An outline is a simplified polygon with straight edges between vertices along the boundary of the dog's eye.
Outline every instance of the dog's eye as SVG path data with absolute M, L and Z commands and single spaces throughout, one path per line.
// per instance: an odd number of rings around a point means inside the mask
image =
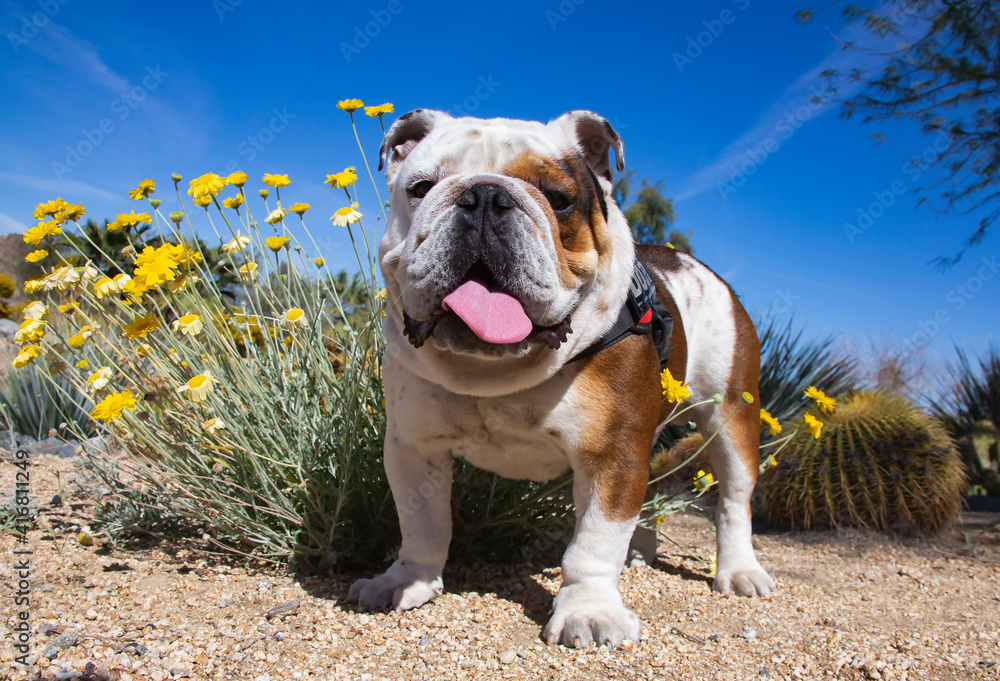
M 427 180 L 423 180 L 410 187 L 408 191 L 411 196 L 419 199 L 425 197 L 434 186 L 434 182 Z
M 554 211 L 559 212 L 566 210 L 572 205 L 571 197 L 561 192 L 553 190 L 545 190 L 545 195 Z

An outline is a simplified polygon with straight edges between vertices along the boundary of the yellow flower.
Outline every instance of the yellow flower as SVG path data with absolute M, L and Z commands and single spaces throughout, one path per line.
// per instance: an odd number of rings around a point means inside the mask
M 352 114 L 356 110 L 364 106 L 362 101 L 358 99 L 347 99 L 338 102 L 337 107 L 338 108 Z
M 212 203 L 212 195 L 205 195 L 193 198 L 192 201 L 194 204 L 200 207 L 206 207 Z
M 772 454 L 767 457 L 764 464 L 766 468 L 777 467 L 777 462 L 776 457 Z
M 232 209 L 237 210 L 242 203 L 243 199 L 242 195 L 238 194 L 232 197 L 226 198 L 223 201 L 223 206 Z
M 129 191 L 129 197 L 135 200 L 140 200 L 146 197 L 150 194 L 154 193 L 155 189 L 155 182 L 151 179 L 146 179 L 139 182 L 137 188 Z
M 92 331 L 88 325 L 80 328 L 77 333 L 70 336 L 67 342 L 71 347 L 76 348 L 82 346 L 88 338 L 89 339 L 92 335 Z
M 208 420 L 202 423 L 201 426 L 207 433 L 214 434 L 219 430 L 228 428 L 221 418 L 216 417 Z
M 136 226 L 141 223 L 145 223 L 149 224 L 151 221 L 149 213 L 145 212 L 136 214 L 134 210 L 129 213 L 117 214 L 115 222 L 121 227 L 128 226 Z
M 12 362 L 12 366 L 19 369 L 33 362 L 42 352 L 40 345 L 28 345 L 23 347 Z
M 290 182 L 287 175 L 264 174 L 262 178 L 264 184 L 277 188 L 288 186 Z
M 665 368 L 661 374 L 661 386 L 664 399 L 671 403 L 678 403 L 690 397 L 690 388 L 673 378 L 669 369 Z
M 120 291 L 117 285 L 111 278 L 105 277 L 94 283 L 94 292 L 97 299 L 102 299 Z
M 89 365 L 89 361 L 85 359 L 82 359 L 75 364 L 76 368 L 81 368 L 79 369 L 87 368 Z
M 33 251 L 25 256 L 25 261 L 31 263 L 35 263 L 39 262 L 49 255 L 49 251 L 42 249 Z
M 817 439 L 820 437 L 821 431 L 824 424 L 820 421 L 810 414 L 804 414 L 804 420 L 805 426 L 810 433 Z
M 38 204 L 33 212 L 33 217 L 38 220 L 53 216 L 69 206 L 61 197 L 50 201 Z
M 694 479 L 695 488 L 699 491 L 705 491 L 713 484 L 714 478 L 712 473 L 706 473 L 700 469 Z
M 88 389 L 92 392 L 97 392 L 103 389 L 109 382 L 113 376 L 113 372 L 109 367 L 105 366 L 100 369 L 87 378 Z
M 185 384 L 179 387 L 178 392 L 187 396 L 191 401 L 198 402 L 203 402 L 207 396 L 213 389 L 215 382 L 209 371 L 204 373 L 197 375 L 192 378 Z
M 382 114 L 393 113 L 393 104 L 389 103 L 385 103 L 377 106 L 368 106 L 364 107 L 364 110 L 367 115 L 373 118 Z
M 357 222 L 363 215 L 357 210 L 358 204 L 353 202 L 351 206 L 338 209 L 335 214 L 330 218 L 334 226 L 346 226 Z
M 817 390 L 814 386 L 809 386 L 804 395 L 808 398 L 813 399 L 820 410 L 826 413 L 832 413 L 836 410 L 837 403 L 836 399 L 828 396 L 822 391 Z
M 258 276 L 259 272 L 256 263 L 251 262 L 243 265 L 239 268 L 239 276 L 245 281 L 252 281 Z
M 228 254 L 232 254 L 242 250 L 249 244 L 251 240 L 248 236 L 244 236 L 237 232 L 236 237 L 231 240 L 226 244 L 222 246 L 222 250 Z
M 267 247 L 276 253 L 290 241 L 290 238 L 286 236 L 275 236 L 265 239 L 265 243 Z
M 61 312 L 65 314 L 73 310 L 79 310 L 79 304 L 72 300 L 71 302 L 58 306 L 58 308 Z
M 39 320 L 46 316 L 49 309 L 46 305 L 39 301 L 34 301 L 22 310 L 22 317 L 25 319 L 30 319 Z
M 273 225 L 277 223 L 282 221 L 286 214 L 284 210 L 279 207 L 270 213 L 265 220 L 268 224 Z
M 208 196 L 215 196 L 226 186 L 226 182 L 219 176 L 214 173 L 207 173 L 190 181 L 189 184 L 188 195 L 195 199 Z
M 166 284 L 168 290 L 172 293 L 176 294 L 184 292 L 191 286 L 195 284 L 200 280 L 197 276 L 190 274 L 184 274 Z
M 767 411 L 761 408 L 760 413 L 760 421 L 768 426 L 770 435 L 776 435 L 782 431 L 782 425 Z
M 288 212 L 295 213 L 301 217 L 303 213 L 307 210 L 311 208 L 310 204 L 302 203 L 296 203 L 289 207 Z
M 135 399 L 132 395 L 130 390 L 126 390 L 118 393 L 113 393 L 105 397 L 95 408 L 90 414 L 93 418 L 108 422 L 115 418 L 121 418 L 124 409 L 135 410 Z
M 113 277 L 113 282 L 120 292 L 124 287 L 131 279 L 129 275 L 121 273 Z
M 289 328 L 300 328 L 307 325 L 307 321 L 302 309 L 298 308 L 292 308 L 282 313 L 280 320 Z
M 247 176 L 244 172 L 240 171 L 236 171 L 227 176 L 225 180 L 226 184 L 233 185 L 237 187 L 242 187 L 247 180 Z
M 127 338 L 132 339 L 145 337 L 159 326 L 159 322 L 154 315 L 150 313 L 143 317 L 136 315 L 131 322 L 124 325 L 123 330 L 123 335 Z
M 106 228 L 109 232 L 121 230 L 125 226 L 116 219 L 116 220 L 106 222 Z
M 383 288 L 379 290 L 376 296 L 376 301 L 384 303 L 387 297 L 387 288 Z
M 323 267 L 325 264 L 325 259 L 320 257 L 316 257 L 318 258 L 314 258 L 314 262 L 317 267 Z
M 171 280 L 177 275 L 174 270 L 178 265 L 177 253 L 173 251 L 173 244 L 165 244 L 150 255 L 150 257 L 146 257 L 151 248 L 147 247 L 136 261 L 137 266 L 135 270 L 136 279 L 143 278 L 147 287 L 155 286 Z
M 28 229 L 23 235 L 23 241 L 31 245 L 38 245 L 47 237 L 61 234 L 62 231 L 55 221 L 49 221 L 45 222 L 40 222 L 35 226 Z
M 188 336 L 194 336 L 201 332 L 204 325 L 203 318 L 196 314 L 187 314 L 174 321 L 173 326 L 174 331 L 180 330 L 183 335 Z
M 152 349 L 150 345 L 146 343 L 140 343 L 135 350 L 135 355 L 139 358 L 143 358 L 152 355 Z
M 743 401 L 748 404 L 752 404 L 754 402 L 754 398 L 752 394 L 748 392 L 744 391 L 742 394 Z
M 78 221 L 86 212 L 82 203 L 74 205 L 68 204 L 54 216 L 54 220 L 58 223 L 61 223 L 69 221 Z
M 35 342 L 42 339 L 45 334 L 45 322 L 39 319 L 29 318 L 22 322 L 14 337 L 15 342 L 20 345 L 26 342 Z
M 335 189 L 344 188 L 353 184 L 357 181 L 357 175 L 354 167 L 347 167 L 342 172 L 333 174 L 328 174 L 327 179 L 324 183 Z

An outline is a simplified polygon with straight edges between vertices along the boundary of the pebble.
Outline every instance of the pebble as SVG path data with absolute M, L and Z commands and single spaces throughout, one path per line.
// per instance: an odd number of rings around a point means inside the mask
M 744 625 L 738 635 L 741 639 L 750 640 L 757 638 L 757 631 L 753 626 L 749 625 Z
M 499 654 L 499 660 L 504 664 L 509 664 L 515 660 L 517 656 L 517 651 L 513 650 L 507 650 Z
M 77 644 L 78 636 L 74 630 L 66 630 L 51 640 L 50 645 L 59 650 L 65 650 Z

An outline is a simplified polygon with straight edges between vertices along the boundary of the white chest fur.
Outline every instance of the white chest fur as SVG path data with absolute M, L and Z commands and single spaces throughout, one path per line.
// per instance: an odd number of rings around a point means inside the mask
M 386 404 L 390 425 L 389 441 L 435 460 L 445 453 L 468 460 L 473 465 L 509 478 L 543 481 L 555 478 L 569 467 L 576 450 L 578 424 L 571 386 L 572 370 L 565 370 L 537 387 L 511 395 L 495 397 L 476 397 L 452 393 L 415 375 L 402 366 L 397 365 L 385 373 Z

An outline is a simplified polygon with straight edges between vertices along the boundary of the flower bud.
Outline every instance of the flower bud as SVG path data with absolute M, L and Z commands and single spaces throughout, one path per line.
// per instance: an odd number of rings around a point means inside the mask
M 180 212 L 173 212 L 169 214 L 170 220 L 176 224 L 179 225 L 183 219 L 183 214 Z
M 175 184 L 179 183 L 182 179 L 181 175 L 177 173 L 172 173 L 171 178 Z
M 161 205 L 161 201 L 159 199 L 153 198 L 151 200 L 150 198 L 150 203 L 153 208 L 157 208 Z
M 261 197 L 266 199 L 267 198 L 269 194 L 269 190 L 267 189 L 262 189 L 258 191 Z

